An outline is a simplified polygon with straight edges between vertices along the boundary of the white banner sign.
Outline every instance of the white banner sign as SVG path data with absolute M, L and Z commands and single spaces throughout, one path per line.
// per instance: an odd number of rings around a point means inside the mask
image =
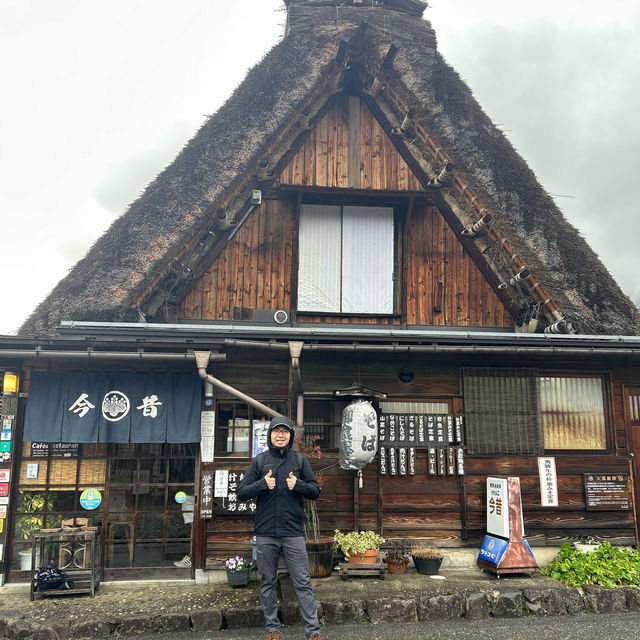
M 509 519 L 507 480 L 503 478 L 488 477 L 486 482 L 487 494 L 487 533 L 509 539 L 510 534 Z
M 555 458 L 551 457 L 538 457 L 540 489 L 541 493 L 541 505 L 544 507 L 555 507 L 559 506 L 558 495 L 557 475 L 556 471 Z
M 214 497 L 219 497 L 226 498 L 228 495 L 228 480 L 229 470 L 215 470 L 214 493 Z
M 201 437 L 213 437 L 215 433 L 215 411 L 201 411 Z

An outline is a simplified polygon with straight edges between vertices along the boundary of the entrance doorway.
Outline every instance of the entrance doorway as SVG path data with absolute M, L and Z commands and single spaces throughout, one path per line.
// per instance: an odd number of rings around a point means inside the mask
M 191 546 L 194 510 L 194 489 L 197 448 L 195 444 L 157 444 L 110 444 L 107 484 L 108 502 L 105 515 L 104 540 L 104 567 L 106 576 L 117 577 L 135 569 L 188 569 L 190 574 Z

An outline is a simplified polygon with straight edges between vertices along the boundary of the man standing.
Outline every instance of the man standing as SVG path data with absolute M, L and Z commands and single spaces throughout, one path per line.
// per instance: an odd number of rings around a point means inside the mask
M 280 553 L 283 554 L 298 600 L 300 614 L 306 636 L 310 640 L 321 640 L 314 593 L 311 584 L 304 535 L 304 511 L 303 498 L 314 500 L 320 495 L 320 488 L 307 458 L 291 449 L 295 431 L 290 419 L 278 417 L 271 420 L 267 436 L 268 450 L 254 458 L 248 468 L 238 488 L 237 495 L 240 500 L 257 499 L 254 526 L 256 538 L 257 565 L 261 580 L 261 598 L 269 640 L 281 640 L 280 621 L 277 616 L 277 571 Z

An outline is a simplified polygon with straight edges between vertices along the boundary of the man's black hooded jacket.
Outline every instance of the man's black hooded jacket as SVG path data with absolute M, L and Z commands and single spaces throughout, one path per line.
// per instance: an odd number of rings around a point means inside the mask
M 237 490 L 238 500 L 248 500 L 257 497 L 257 506 L 254 525 L 254 534 L 258 536 L 283 537 L 304 536 L 304 512 L 303 497 L 313 500 L 319 496 L 320 489 L 308 459 L 302 455 L 302 467 L 298 461 L 298 457 L 291 449 L 295 433 L 292 422 L 283 416 L 271 420 L 267 436 L 268 449 L 264 454 L 264 462 L 261 473 L 255 458 L 249 466 Z M 271 431 L 277 426 L 287 426 L 291 433 L 288 445 L 282 452 L 271 443 Z M 268 489 L 264 476 L 268 474 L 270 469 L 277 483 L 273 490 Z M 291 471 L 298 478 L 293 491 L 288 488 L 286 480 Z

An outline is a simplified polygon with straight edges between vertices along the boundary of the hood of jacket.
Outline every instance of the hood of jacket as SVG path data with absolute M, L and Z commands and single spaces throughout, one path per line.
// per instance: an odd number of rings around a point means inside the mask
M 271 419 L 267 435 L 267 440 L 269 451 L 275 455 L 285 455 L 292 447 L 295 435 L 295 429 L 293 423 L 287 417 L 275 417 Z M 279 449 L 272 444 L 271 436 L 272 430 L 276 427 L 280 427 L 284 426 L 288 427 L 291 435 L 288 443 L 284 450 L 281 454 Z

